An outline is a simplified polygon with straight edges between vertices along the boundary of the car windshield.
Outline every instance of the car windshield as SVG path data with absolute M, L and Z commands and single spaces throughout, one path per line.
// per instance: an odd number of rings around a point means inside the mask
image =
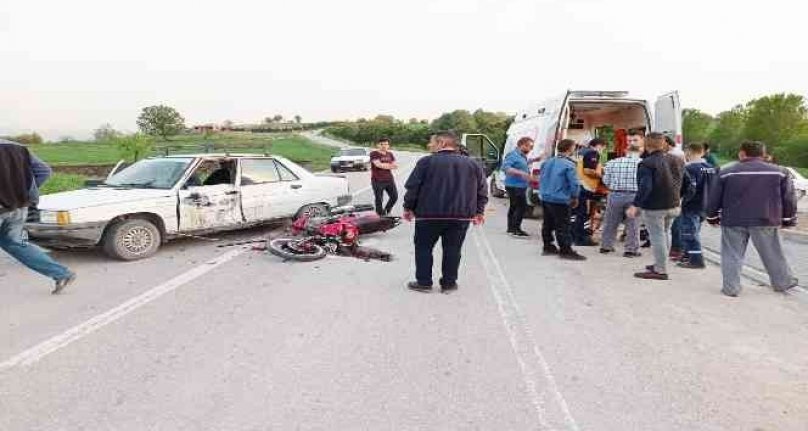
M 340 155 L 343 156 L 362 156 L 366 155 L 366 153 L 364 149 L 344 149 L 340 151 Z
M 163 158 L 161 159 L 147 159 L 139 161 L 117 173 L 104 183 L 107 185 L 114 186 L 140 188 L 171 189 L 182 176 L 193 159 L 189 158 Z

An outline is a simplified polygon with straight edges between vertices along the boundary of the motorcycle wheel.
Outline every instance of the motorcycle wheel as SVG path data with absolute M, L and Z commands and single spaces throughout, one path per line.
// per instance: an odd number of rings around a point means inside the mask
M 321 246 L 313 243 L 306 244 L 305 250 L 300 247 L 295 247 L 303 240 L 287 238 L 277 238 L 269 241 L 268 248 L 271 253 L 286 260 L 307 261 L 313 261 L 321 259 L 327 254 L 326 250 Z

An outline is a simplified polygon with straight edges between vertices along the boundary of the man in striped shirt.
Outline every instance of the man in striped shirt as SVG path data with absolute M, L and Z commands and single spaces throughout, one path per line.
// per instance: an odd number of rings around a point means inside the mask
M 625 218 L 626 211 L 634 200 L 637 190 L 637 169 L 641 160 L 640 155 L 643 150 L 643 139 L 642 135 L 637 134 L 629 136 L 628 149 L 628 155 L 610 161 L 605 165 L 603 181 L 610 191 L 607 202 L 607 207 L 605 213 L 600 252 L 604 254 L 614 252 L 614 245 L 619 225 L 625 221 L 626 239 L 624 247 L 624 257 L 632 258 L 640 256 L 639 247 L 639 226 L 637 218 Z

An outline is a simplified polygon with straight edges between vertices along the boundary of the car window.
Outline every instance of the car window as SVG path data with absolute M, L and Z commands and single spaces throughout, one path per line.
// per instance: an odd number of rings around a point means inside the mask
M 243 159 L 241 162 L 242 169 L 241 178 L 241 185 L 250 185 L 277 182 L 281 180 L 281 178 L 278 173 L 275 163 L 272 159 Z
M 277 165 L 278 170 L 280 173 L 280 177 L 281 181 L 295 181 L 299 179 L 293 172 L 281 163 L 277 161 L 275 161 Z
M 189 158 L 164 158 L 162 159 L 145 159 L 137 162 L 120 171 L 107 180 L 105 184 L 112 186 L 116 186 L 138 188 L 145 188 L 168 189 L 172 188 L 183 175 L 193 159 Z
M 341 150 L 340 155 L 345 156 L 362 156 L 366 155 L 366 151 L 363 149 L 343 149 L 345 150 Z

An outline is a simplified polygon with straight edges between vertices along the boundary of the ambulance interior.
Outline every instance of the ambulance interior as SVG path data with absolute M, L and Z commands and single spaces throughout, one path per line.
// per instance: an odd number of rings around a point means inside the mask
M 619 102 L 583 101 L 579 102 L 571 101 L 569 105 L 567 118 L 561 136 L 565 138 L 572 139 L 582 145 L 586 145 L 590 140 L 596 138 L 604 126 L 611 126 L 614 132 L 614 142 L 610 142 L 608 148 L 609 158 L 625 156 L 627 147 L 627 135 L 629 130 L 634 129 L 645 132 L 649 125 L 650 120 L 645 103 L 639 102 Z

